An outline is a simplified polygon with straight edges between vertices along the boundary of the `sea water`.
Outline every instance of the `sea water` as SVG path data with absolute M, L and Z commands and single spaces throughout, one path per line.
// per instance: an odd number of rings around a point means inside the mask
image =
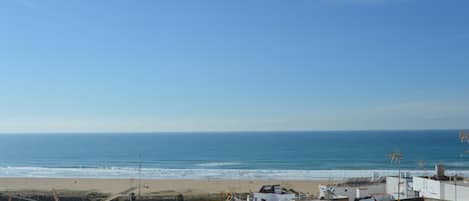
M 158 133 L 108 133 L 94 134 L 90 133 L 64 134 L 0 134 L 0 177 L 115 178 L 133 178 L 137 177 L 161 179 L 286 179 L 299 180 L 322 179 L 340 179 L 354 177 L 361 177 L 395 175 L 398 168 L 413 174 L 432 174 L 435 163 L 443 163 L 448 170 L 448 174 L 458 173 L 468 175 L 469 171 L 469 155 L 465 155 L 469 144 L 460 143 L 458 130 L 419 130 L 417 131 L 326 131 L 304 132 L 232 132 Z M 392 163 L 388 156 L 393 150 L 403 153 L 403 158 L 400 164 Z M 425 166 L 418 162 L 425 161 Z

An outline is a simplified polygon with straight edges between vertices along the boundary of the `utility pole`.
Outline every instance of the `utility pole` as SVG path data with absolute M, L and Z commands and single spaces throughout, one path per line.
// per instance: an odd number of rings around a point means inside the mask
M 398 197 L 397 201 L 400 201 L 400 194 L 401 194 L 400 190 L 401 178 L 400 163 L 403 157 L 403 155 L 399 152 L 391 152 L 393 153 L 389 154 L 389 157 L 391 161 L 391 163 L 396 162 L 398 166 Z
M 457 201 L 457 173 L 456 173 L 453 179 L 454 181 L 454 201 Z

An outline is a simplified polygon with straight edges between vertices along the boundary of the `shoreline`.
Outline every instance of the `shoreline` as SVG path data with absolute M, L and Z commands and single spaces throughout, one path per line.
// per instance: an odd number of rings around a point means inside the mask
M 49 178 L 72 179 L 76 178 L 85 179 L 91 179 L 95 178 L 102 179 L 136 179 L 140 178 L 145 179 L 170 180 L 240 180 L 244 181 L 259 180 L 278 180 L 301 181 L 309 181 L 313 180 L 318 181 L 332 180 L 336 181 L 345 180 L 350 178 L 377 177 L 393 176 L 397 175 L 397 170 L 387 169 L 339 170 L 291 170 L 257 169 L 176 169 L 154 168 L 142 168 L 140 171 L 135 168 L 123 167 L 101 168 L 57 168 L 35 167 L 0 167 L 0 178 Z M 416 176 L 433 174 L 433 170 L 409 170 L 403 169 L 401 172 Z M 469 170 L 450 170 L 445 171 L 450 175 L 457 173 L 464 176 L 469 177 Z

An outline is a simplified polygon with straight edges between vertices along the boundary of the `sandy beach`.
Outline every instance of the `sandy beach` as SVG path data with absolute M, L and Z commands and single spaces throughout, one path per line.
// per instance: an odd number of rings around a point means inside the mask
M 325 181 L 293 181 L 267 180 L 254 180 L 250 181 L 246 180 L 141 180 L 141 190 L 142 194 L 147 194 L 157 192 L 171 191 L 185 194 L 190 193 L 194 194 L 235 192 L 240 193 L 257 192 L 263 184 L 280 184 L 286 188 L 290 188 L 303 193 L 316 195 L 318 192 L 318 184 L 329 182 Z M 60 192 L 72 191 L 91 192 L 97 192 L 109 194 L 115 194 L 124 192 L 130 189 L 135 189 L 139 184 L 139 179 L 74 179 L 38 178 L 0 178 L 0 191 L 4 192 L 15 191 L 13 192 L 30 191 L 49 191 L 54 189 Z

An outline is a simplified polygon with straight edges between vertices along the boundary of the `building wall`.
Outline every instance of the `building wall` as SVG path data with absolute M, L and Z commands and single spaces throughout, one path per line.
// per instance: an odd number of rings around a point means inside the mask
M 419 177 L 413 177 L 413 187 L 414 191 L 419 191 L 421 196 L 428 198 L 441 199 L 442 190 L 440 181 L 437 181 L 423 178 Z
M 413 191 L 410 187 L 410 185 L 411 179 L 401 178 L 401 183 L 399 191 L 401 192 L 400 198 L 402 199 L 413 198 L 415 197 L 415 193 Z M 398 186 L 399 178 L 397 177 L 387 177 L 386 180 L 386 193 L 389 194 L 393 195 L 396 200 L 398 197 Z
M 443 190 L 442 199 L 445 200 L 467 201 L 469 201 L 469 187 L 467 186 L 457 186 L 456 189 L 456 198 L 458 199 L 455 199 L 455 188 L 454 184 L 447 183 L 443 183 Z
M 456 186 L 456 195 L 455 192 L 455 188 L 454 184 L 447 182 L 436 181 L 434 180 L 417 177 L 413 177 L 413 182 L 414 190 L 421 192 L 421 196 L 426 198 L 430 198 L 442 200 L 457 201 L 469 201 L 469 186 L 464 186 L 460 185 Z
M 349 199 L 349 201 L 354 201 L 355 197 L 356 199 L 357 188 L 363 189 L 361 190 L 363 191 L 367 191 L 369 195 L 370 194 L 374 194 L 387 192 L 386 191 L 386 185 L 384 184 L 376 184 L 378 185 L 374 185 L 354 186 L 343 186 L 337 187 L 336 185 L 334 193 L 337 195 L 343 196 L 347 196 Z
M 253 201 L 260 201 L 264 200 L 269 201 L 290 201 L 295 199 L 295 194 L 281 194 L 263 193 L 253 193 Z

